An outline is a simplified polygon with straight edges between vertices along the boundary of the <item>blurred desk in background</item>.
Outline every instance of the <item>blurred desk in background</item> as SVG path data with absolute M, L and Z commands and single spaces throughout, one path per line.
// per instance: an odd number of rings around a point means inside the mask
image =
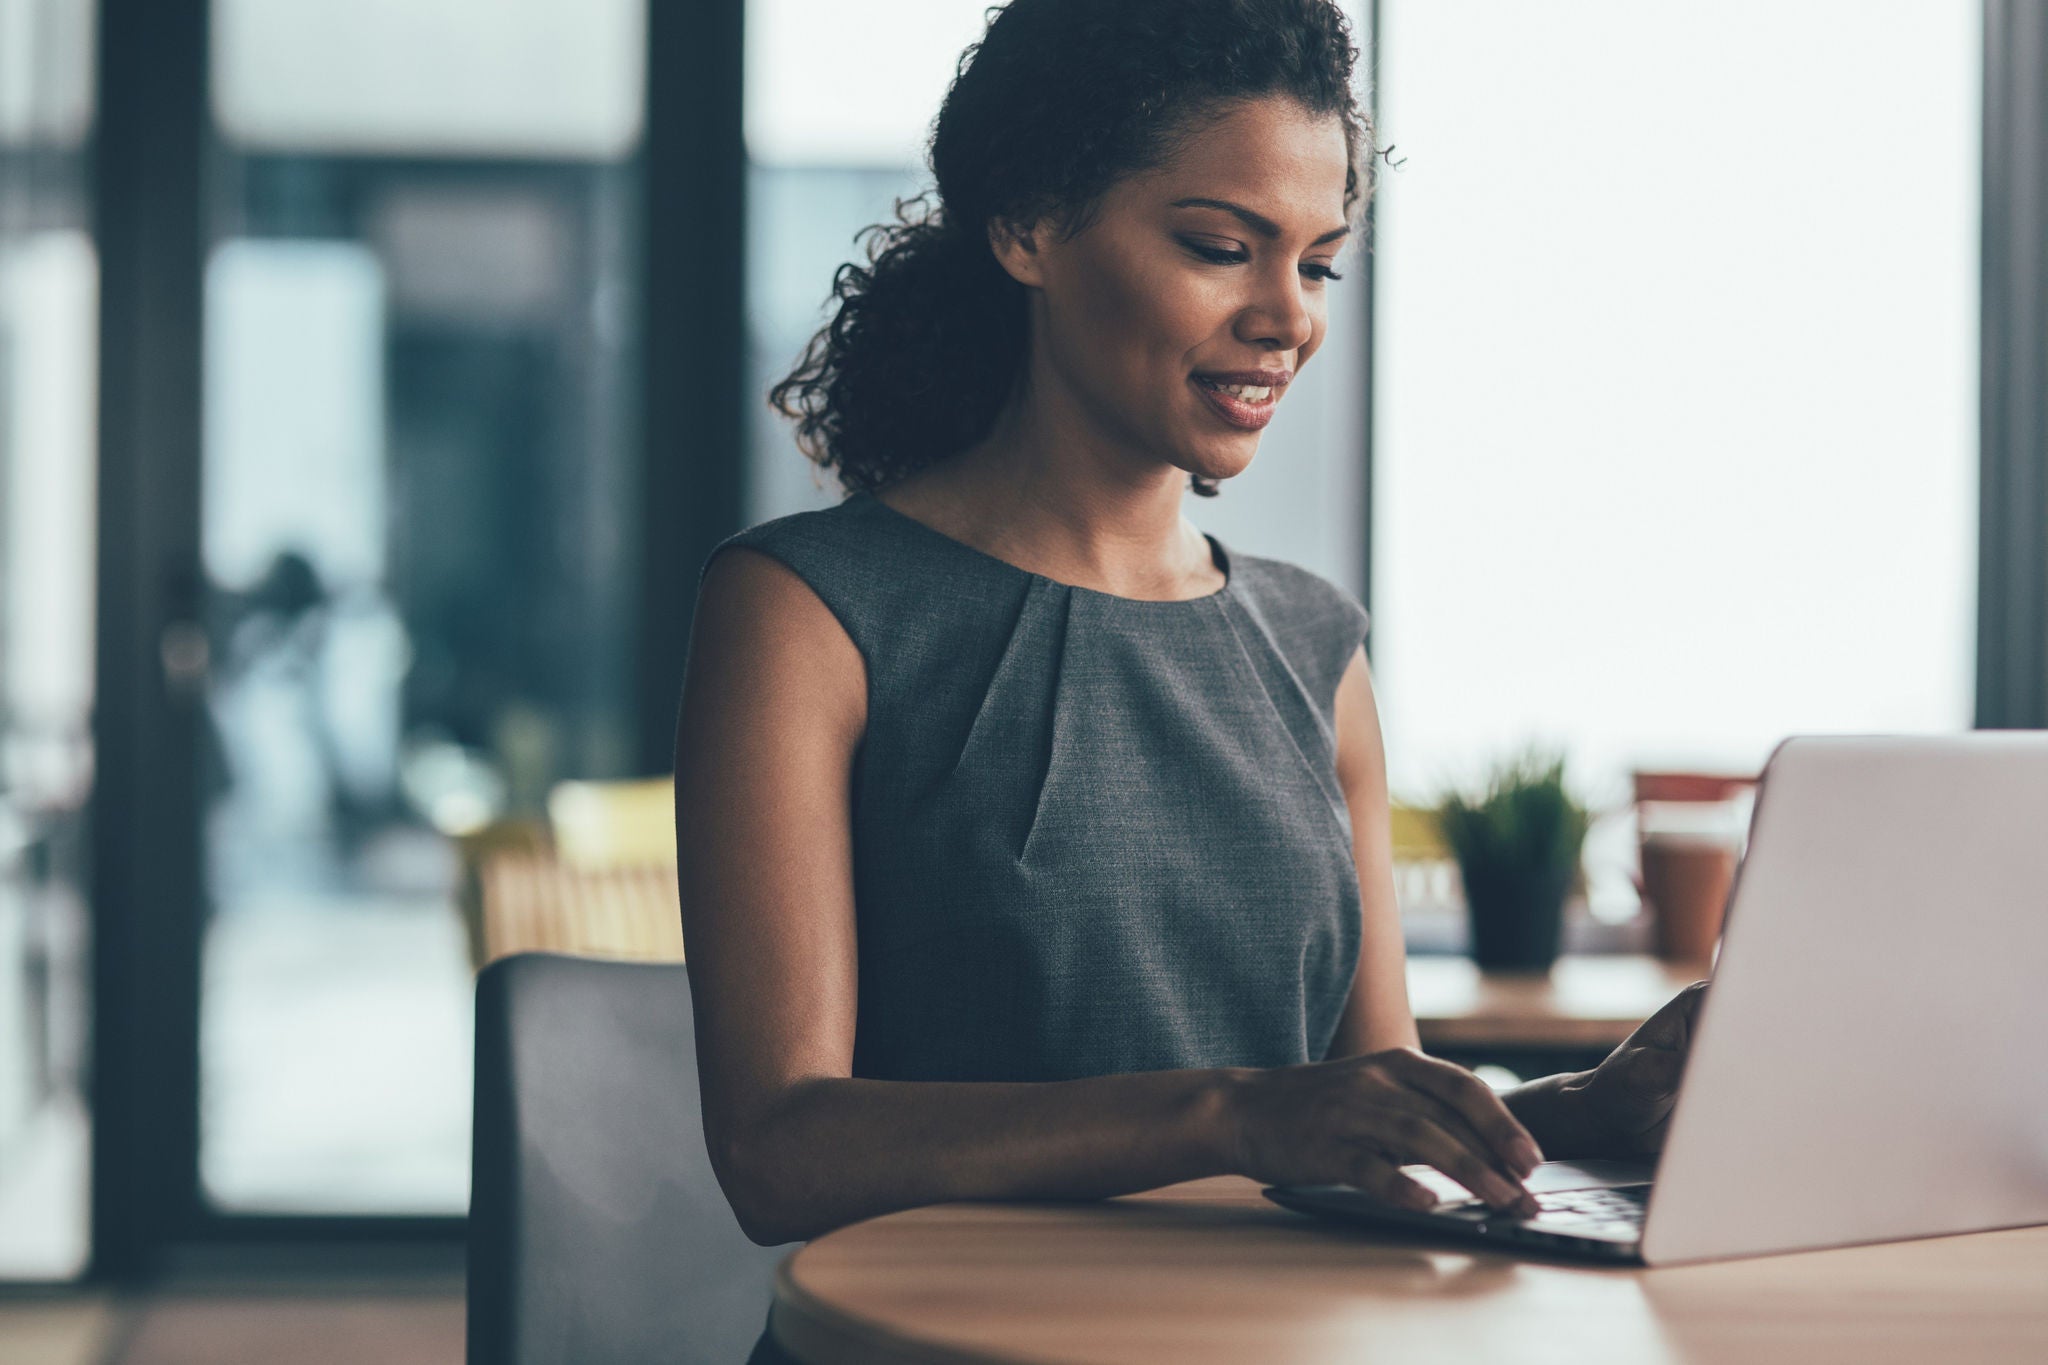
M 1407 965 L 1408 987 L 1424 1050 L 1469 1065 L 1490 1060 L 1528 1076 L 1546 1070 L 1579 1069 L 1624 1040 L 1635 1027 L 1701 974 L 1692 969 L 1640 954 L 1562 956 L 1548 975 L 1483 972 L 1463 956 L 1410 956 Z

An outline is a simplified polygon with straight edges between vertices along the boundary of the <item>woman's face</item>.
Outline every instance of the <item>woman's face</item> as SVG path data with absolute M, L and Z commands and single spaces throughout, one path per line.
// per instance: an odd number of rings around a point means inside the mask
M 1161 462 L 1207 478 L 1226 479 L 1244 470 L 1288 385 L 1320 344 L 1326 328 L 1328 280 L 1347 231 L 1343 204 L 1348 157 L 1339 118 L 1313 115 L 1289 98 L 1272 97 L 1232 105 L 1197 128 L 1168 165 L 1126 178 L 1107 191 L 1088 227 L 1066 242 L 1040 227 L 1028 246 L 998 245 L 1007 269 L 1035 289 L 1032 299 L 1032 381 L 1058 423 L 1080 422 L 1091 443 L 1138 464 Z

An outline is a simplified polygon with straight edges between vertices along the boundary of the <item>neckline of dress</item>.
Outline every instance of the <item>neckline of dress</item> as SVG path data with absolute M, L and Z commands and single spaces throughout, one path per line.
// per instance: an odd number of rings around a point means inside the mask
M 1230 555 L 1221 542 L 1204 530 L 1201 534 L 1210 547 L 1212 563 L 1225 574 L 1225 582 L 1213 592 L 1190 598 L 1172 599 L 1147 599 L 1124 596 L 1061 581 L 1011 563 L 945 533 L 891 506 L 867 491 L 857 491 L 846 498 L 845 503 L 864 502 L 916 530 L 1007 571 L 1058 588 L 1111 602 L 1138 607 L 1187 607 L 1220 602 L 1230 594 L 1236 577 Z

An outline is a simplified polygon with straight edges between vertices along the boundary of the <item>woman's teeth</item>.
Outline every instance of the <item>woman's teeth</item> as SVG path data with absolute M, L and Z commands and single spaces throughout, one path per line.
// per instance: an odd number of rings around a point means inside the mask
M 1210 384 L 1209 387 L 1219 392 L 1227 394 L 1247 403 L 1260 403 L 1266 401 L 1274 391 L 1271 386 L 1228 385 Z

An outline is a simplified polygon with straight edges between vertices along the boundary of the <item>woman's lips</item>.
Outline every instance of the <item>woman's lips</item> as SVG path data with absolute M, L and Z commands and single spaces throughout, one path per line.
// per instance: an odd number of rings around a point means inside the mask
M 1189 381 L 1213 411 L 1232 427 L 1243 430 L 1259 430 L 1269 423 L 1276 409 L 1281 390 L 1279 386 L 1271 386 L 1266 398 L 1259 402 L 1250 402 L 1220 390 L 1201 376 L 1191 376 Z

